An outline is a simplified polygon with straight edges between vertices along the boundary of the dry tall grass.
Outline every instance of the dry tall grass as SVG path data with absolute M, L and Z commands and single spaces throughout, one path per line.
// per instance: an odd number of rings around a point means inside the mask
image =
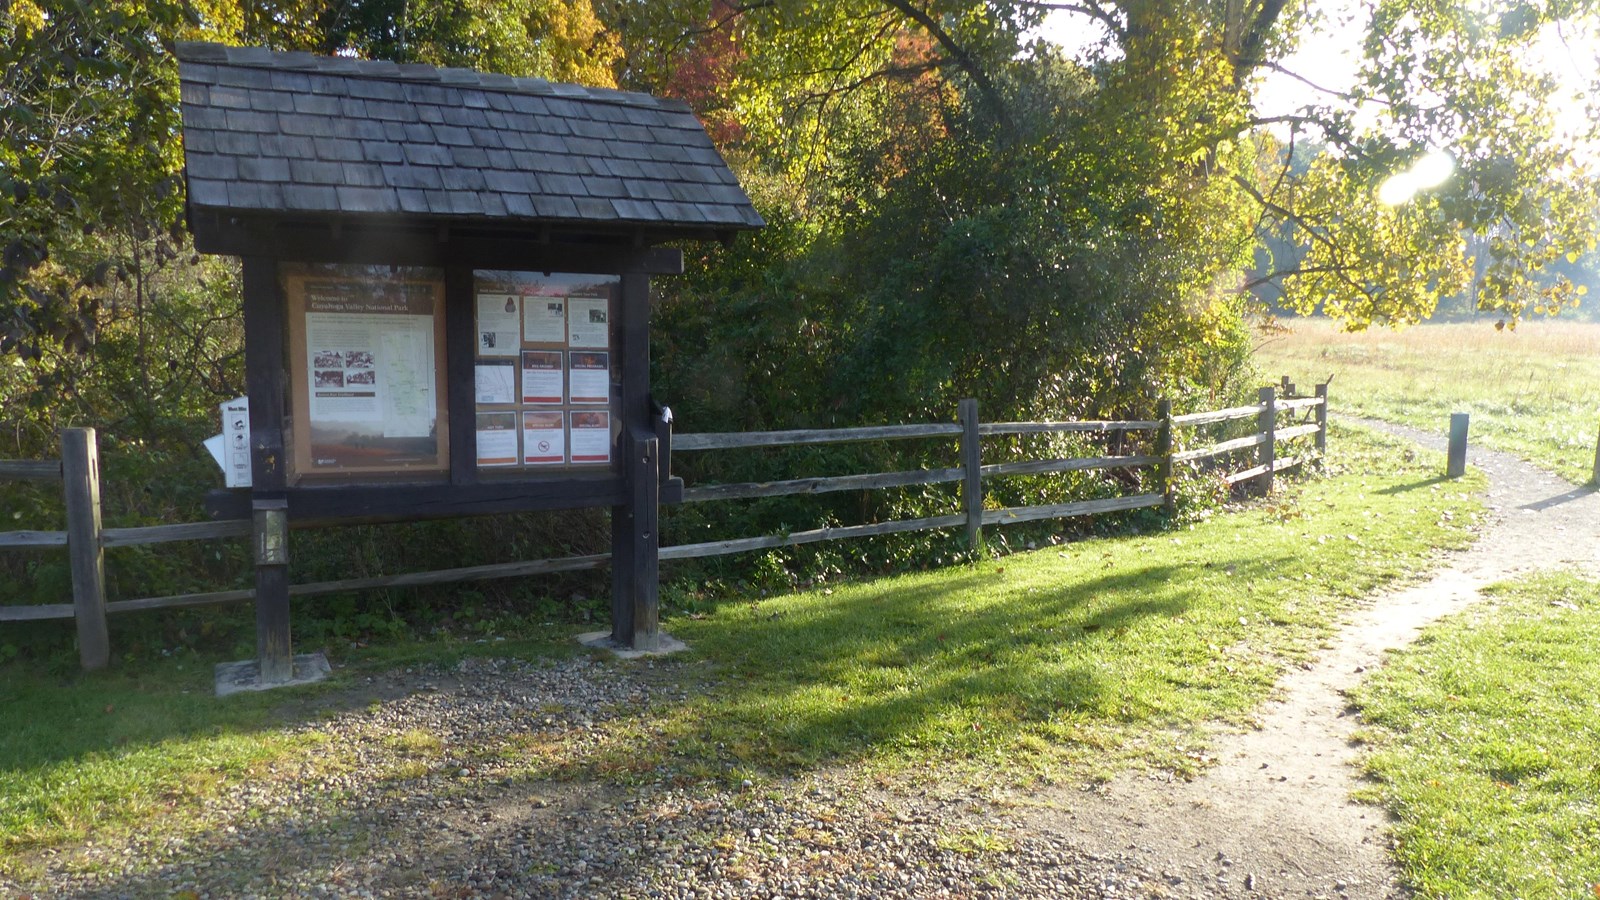
M 1279 320 L 1280 331 L 1262 332 L 1256 352 L 1257 365 L 1268 378 L 1286 373 L 1303 386 L 1332 377 L 1332 409 L 1444 430 L 1451 412 L 1470 412 L 1474 438 L 1520 455 L 1578 482 L 1589 479 L 1600 418 L 1600 324 L 1551 321 L 1529 322 L 1513 330 L 1496 330 L 1491 322 L 1423 325 L 1399 331 L 1379 329 L 1347 334 L 1326 319 Z

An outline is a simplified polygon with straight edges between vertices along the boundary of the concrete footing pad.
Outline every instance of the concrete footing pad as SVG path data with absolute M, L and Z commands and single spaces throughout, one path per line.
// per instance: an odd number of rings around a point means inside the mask
M 215 696 L 223 697 L 238 693 L 312 684 L 324 680 L 331 672 L 331 666 L 323 653 L 296 655 L 293 659 L 293 676 L 287 681 L 267 684 L 261 681 L 259 660 L 252 660 L 218 664 L 215 669 Z
M 662 656 L 687 651 L 688 645 L 664 632 L 658 633 L 657 647 L 653 649 L 636 649 L 620 645 L 614 642 L 609 631 L 598 631 L 581 634 L 577 637 L 578 642 L 593 649 L 607 650 L 620 659 L 634 659 L 647 656 Z

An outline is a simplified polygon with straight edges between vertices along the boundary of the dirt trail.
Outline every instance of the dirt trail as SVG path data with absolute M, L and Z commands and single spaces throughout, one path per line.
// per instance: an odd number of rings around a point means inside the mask
M 1385 851 L 1389 842 L 1384 811 L 1349 801 L 1357 782 L 1352 736 L 1358 725 L 1343 696 L 1391 649 L 1412 641 L 1422 626 L 1471 604 L 1486 584 L 1536 570 L 1570 567 L 1600 569 L 1600 497 L 1504 453 L 1472 447 L 1468 461 L 1489 474 L 1488 514 L 1480 540 L 1469 550 L 1452 555 L 1428 582 L 1378 597 L 1351 615 L 1329 649 L 1309 668 L 1289 674 L 1279 686 L 1279 698 L 1263 710 L 1260 730 L 1220 738 L 1217 765 L 1193 782 L 1172 784 L 1135 775 L 1121 777 L 1100 793 L 1050 797 L 1026 816 L 1033 831 L 1098 857 L 1107 870 L 1101 882 L 1107 897 L 1313 897 L 1386 898 L 1407 896 Z M 1402 436 L 1434 449 L 1444 449 L 1445 438 L 1398 426 L 1358 419 L 1356 423 Z

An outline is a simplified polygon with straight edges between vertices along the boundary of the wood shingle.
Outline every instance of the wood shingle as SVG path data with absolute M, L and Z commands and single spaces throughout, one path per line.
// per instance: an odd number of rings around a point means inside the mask
M 453 69 L 181 42 L 178 48 L 189 204 L 193 213 L 324 215 L 343 218 L 403 215 L 510 225 L 516 220 L 571 227 L 635 228 L 660 233 L 747 230 L 764 224 L 693 113 L 682 103 L 639 94 Z

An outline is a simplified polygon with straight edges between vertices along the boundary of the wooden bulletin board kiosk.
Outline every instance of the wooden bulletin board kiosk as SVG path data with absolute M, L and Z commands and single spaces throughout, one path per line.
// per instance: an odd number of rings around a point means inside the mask
M 764 224 L 687 106 L 643 95 L 472 72 L 204 44 L 179 44 L 189 224 L 200 252 L 242 257 L 253 487 L 213 494 L 212 514 L 255 519 L 259 675 L 264 684 L 285 682 L 294 675 L 289 629 L 287 529 L 291 523 L 445 517 L 598 506 L 613 509 L 613 644 L 652 650 L 658 639 L 656 561 L 663 423 L 649 387 L 649 277 L 682 271 L 681 251 L 659 245 L 687 239 L 724 239 Z

